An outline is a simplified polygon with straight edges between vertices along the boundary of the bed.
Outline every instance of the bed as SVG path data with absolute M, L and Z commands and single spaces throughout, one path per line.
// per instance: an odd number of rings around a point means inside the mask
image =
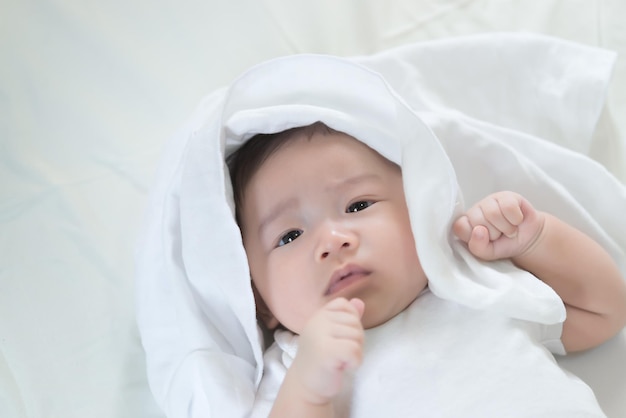
M 319 2 L 265 0 L 156 2 L 75 2 L 6 2 L 0 17 L 0 89 L 1 199 L 0 208 L 0 416 L 13 418 L 74 417 L 164 417 L 148 388 L 144 354 L 135 320 L 134 247 L 148 193 L 163 145 L 206 94 L 228 83 L 248 67 L 269 58 L 303 52 L 329 53 L 343 56 L 363 55 L 414 42 L 496 31 L 534 31 L 618 52 L 605 108 L 589 150 L 581 150 L 607 167 L 620 180 L 626 184 L 626 105 L 626 4 L 617 0 L 578 1 L 422 0 Z M 595 350 L 561 359 L 560 363 L 592 386 L 608 417 L 626 417 L 626 330 Z

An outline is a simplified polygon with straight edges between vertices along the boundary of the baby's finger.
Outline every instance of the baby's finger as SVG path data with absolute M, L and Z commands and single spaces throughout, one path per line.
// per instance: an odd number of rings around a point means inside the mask
M 510 238 L 516 235 L 517 227 L 509 221 L 503 211 L 502 203 L 495 198 L 493 199 L 487 199 L 482 203 L 481 208 L 488 223 L 488 227 L 490 235 L 490 239 L 494 241 L 499 238 L 502 234 Z M 511 211 L 509 202 L 505 202 L 506 207 L 509 212 Z
M 361 320 L 364 307 L 363 301 L 355 298 L 349 301 L 344 298 L 337 298 L 327 303 L 325 307 L 326 315 L 326 319 L 328 323 L 335 327 L 343 326 L 353 328 L 362 331 L 363 327 Z M 340 334 L 334 334 L 332 335 L 340 336 Z
M 522 209 L 522 202 L 519 196 L 511 193 L 503 194 L 497 196 L 498 203 L 500 207 L 501 211 L 503 215 L 510 224 L 517 227 L 522 223 L 524 219 L 524 215 Z
M 355 312 L 356 308 L 350 304 L 350 303 L 346 298 L 342 297 L 334 298 L 325 304 L 324 309 L 328 311 L 332 311 Z
M 365 309 L 365 305 L 363 301 L 362 300 L 357 298 L 354 298 L 349 301 L 352 306 L 354 306 L 360 318 L 362 317 Z
M 329 329 L 329 334 L 337 344 L 346 341 L 351 341 L 358 344 L 358 345 L 362 345 L 364 341 L 364 331 L 362 327 L 356 326 L 349 326 L 344 324 L 333 327 L 330 331 Z
M 470 209 L 467 213 L 468 218 L 473 230 L 476 226 L 484 226 L 487 230 L 489 239 L 493 241 L 499 238 L 502 234 L 499 228 L 493 224 L 489 218 L 496 218 L 493 214 L 494 210 L 499 211 L 497 204 L 493 199 L 486 199 Z
M 456 220 L 453 225 L 453 231 L 456 236 L 462 241 L 467 243 L 471 237 L 472 227 L 469 220 L 468 216 L 464 215 Z
M 362 328 L 361 319 L 357 312 L 331 311 L 329 311 L 326 316 L 328 323 L 337 326 L 346 326 L 358 328 Z
M 468 248 L 472 254 L 479 258 L 484 259 L 490 259 L 490 256 L 493 246 L 490 239 L 489 234 L 488 228 L 483 225 L 478 225 L 473 228 L 471 237 L 468 243 Z
M 364 307 L 363 302 L 359 299 L 354 299 L 349 301 L 345 298 L 341 297 L 340 298 L 336 298 L 327 303 L 324 308 L 328 311 L 337 312 L 344 312 L 354 316 L 358 319 L 360 319 L 362 315 Z

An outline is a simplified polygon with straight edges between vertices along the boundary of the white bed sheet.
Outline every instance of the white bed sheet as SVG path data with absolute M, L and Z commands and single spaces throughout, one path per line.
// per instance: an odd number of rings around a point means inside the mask
M 147 386 L 142 348 L 137 335 L 133 302 L 133 247 L 145 199 L 162 145 L 206 93 L 227 83 L 249 66 L 271 57 L 300 52 L 319 52 L 346 55 L 364 54 L 415 41 L 491 31 L 534 31 L 611 49 L 619 52 L 606 113 L 589 153 L 626 183 L 626 4 L 619 0 L 520 1 L 488 0 L 365 0 L 308 2 L 303 0 L 161 1 L 105 2 L 66 0 L 32 2 L 5 0 L 0 11 L 0 417 L 19 418 L 62 417 L 124 418 L 129 417 L 161 417 Z M 626 330 L 615 339 L 590 352 L 564 359 L 560 362 L 591 384 L 609 417 L 626 417 Z

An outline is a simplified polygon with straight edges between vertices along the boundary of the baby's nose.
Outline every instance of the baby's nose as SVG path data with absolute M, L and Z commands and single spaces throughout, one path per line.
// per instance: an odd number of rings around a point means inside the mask
M 355 233 L 349 229 L 343 228 L 337 225 L 333 225 L 323 232 L 323 236 L 320 240 L 320 244 L 317 253 L 320 260 L 325 259 L 332 255 L 337 254 L 349 249 L 354 249 L 358 243 L 358 239 Z

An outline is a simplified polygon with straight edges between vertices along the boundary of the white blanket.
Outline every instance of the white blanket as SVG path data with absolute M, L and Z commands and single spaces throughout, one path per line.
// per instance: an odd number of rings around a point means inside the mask
M 526 195 L 538 208 L 556 213 L 597 239 L 613 256 L 626 276 L 626 224 L 620 220 L 626 205 L 626 189 L 601 166 L 573 150 L 586 150 L 602 107 L 614 57 L 612 53 L 544 37 L 502 34 L 416 44 L 374 56 L 349 60 L 313 55 L 286 57 L 255 67 L 226 88 L 207 97 L 166 149 L 153 193 L 137 255 L 138 285 L 138 321 L 147 357 L 150 384 L 158 402 L 170 417 L 247 416 L 262 372 L 262 347 L 256 322 L 248 268 L 238 229 L 234 220 L 230 184 L 224 166 L 225 155 L 256 132 L 273 132 L 322 120 L 332 127 L 351 134 L 402 166 L 408 204 L 417 248 L 432 291 L 440 297 L 470 306 L 543 323 L 563 321 L 564 306 L 551 290 L 529 275 L 503 262 L 486 265 L 475 260 L 449 234 L 450 221 L 463 210 L 463 197 L 468 205 L 488 193 L 505 188 Z

